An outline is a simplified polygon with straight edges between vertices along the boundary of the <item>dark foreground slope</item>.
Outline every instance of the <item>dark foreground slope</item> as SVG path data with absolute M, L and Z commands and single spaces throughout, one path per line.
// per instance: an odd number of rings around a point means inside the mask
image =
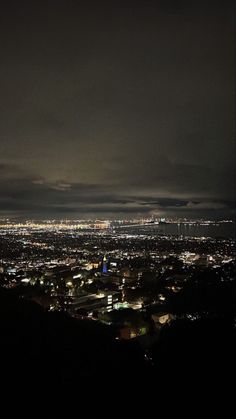
M 234 375 L 235 357 L 235 329 L 232 317 L 228 318 L 203 319 L 194 321 L 186 320 L 178 320 L 162 329 L 159 340 L 146 352 L 136 340 L 121 342 L 116 340 L 112 328 L 103 325 L 95 321 L 76 320 L 63 313 L 45 312 L 40 306 L 33 302 L 21 299 L 8 290 L 1 289 L 0 296 L 1 375 L 2 382 L 9 383 L 16 388 L 21 387 L 24 381 L 31 386 L 40 385 L 52 387 L 57 386 L 80 386 L 83 380 L 89 380 L 92 387 L 99 388 L 99 382 L 106 381 L 108 386 L 110 382 L 119 381 L 123 377 L 131 383 L 138 383 L 145 387 L 146 383 L 154 380 L 156 386 L 166 382 L 173 388 L 178 387 L 180 380 L 185 380 L 188 385 L 198 381 L 213 382 L 221 376 L 227 381 Z

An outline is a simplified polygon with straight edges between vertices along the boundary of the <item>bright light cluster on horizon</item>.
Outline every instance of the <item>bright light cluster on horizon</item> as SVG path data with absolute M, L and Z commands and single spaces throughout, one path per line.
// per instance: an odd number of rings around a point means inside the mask
M 233 223 L 233 220 L 226 219 L 224 220 L 214 220 L 196 219 L 198 220 L 175 218 L 169 219 L 165 218 L 155 219 L 146 218 L 126 220 L 127 219 L 111 220 L 70 220 L 66 219 L 64 220 L 55 220 L 55 219 L 39 221 L 33 220 L 27 220 L 23 222 L 15 221 L 6 218 L 4 219 L 0 219 L 0 229 L 11 229 L 52 230 L 104 230 L 115 227 L 149 226 L 164 224 L 170 224 L 187 225 L 191 226 L 198 225 L 202 226 L 219 225 L 225 223 Z

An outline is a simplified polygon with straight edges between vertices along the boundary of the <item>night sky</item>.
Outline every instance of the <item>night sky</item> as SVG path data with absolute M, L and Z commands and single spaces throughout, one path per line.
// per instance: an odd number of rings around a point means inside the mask
M 19 1 L 1 1 L 0 23 L 0 215 L 21 217 L 92 218 L 147 216 L 228 217 L 235 217 L 235 65 L 234 0 L 211 1 L 171 0 L 102 1 Z

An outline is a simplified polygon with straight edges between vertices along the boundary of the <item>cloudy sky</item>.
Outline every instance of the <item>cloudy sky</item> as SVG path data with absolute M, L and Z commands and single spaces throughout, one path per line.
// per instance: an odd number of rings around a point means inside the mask
M 235 217 L 235 147 L 235 12 L 232 0 L 166 0 L 106 1 L 102 0 L 70 1 L 18 1 L 2 2 L 0 18 L 0 93 L 0 215 L 27 217 L 100 217 L 128 217 L 148 215 Z

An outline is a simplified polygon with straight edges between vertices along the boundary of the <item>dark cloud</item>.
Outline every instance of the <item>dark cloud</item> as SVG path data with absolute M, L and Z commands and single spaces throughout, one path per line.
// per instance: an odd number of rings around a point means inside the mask
M 143 0 L 120 2 L 102 1 L 56 1 L 40 2 L 36 0 L 5 3 L 0 17 L 1 55 L 0 80 L 0 176 L 1 210 L 40 215 L 63 213 L 104 215 L 119 213 L 139 214 L 156 210 L 163 213 L 195 213 L 220 215 L 228 213 L 231 217 L 234 205 L 235 175 L 235 56 L 234 1 L 223 2 L 174 0 L 163 1 Z
M 61 180 L 60 182 L 49 182 L 42 178 L 38 178 L 15 166 L 5 164 L 0 166 L 0 173 L 2 174 L 0 182 L 0 206 L 2 215 L 10 215 L 16 217 L 22 217 L 33 216 L 39 218 L 44 218 L 45 216 L 56 217 L 69 217 L 74 218 L 90 216 L 91 217 L 113 217 L 128 215 L 145 215 L 149 216 L 154 215 L 175 215 L 179 214 L 193 216 L 200 214 L 211 214 L 212 216 L 216 214 L 235 214 L 236 202 L 220 200 L 217 201 L 202 197 L 201 199 L 193 200 L 163 197 L 156 194 L 155 196 L 147 195 L 136 195 L 131 193 L 122 186 L 116 189 L 111 185 L 90 184 L 82 183 L 66 183 Z

